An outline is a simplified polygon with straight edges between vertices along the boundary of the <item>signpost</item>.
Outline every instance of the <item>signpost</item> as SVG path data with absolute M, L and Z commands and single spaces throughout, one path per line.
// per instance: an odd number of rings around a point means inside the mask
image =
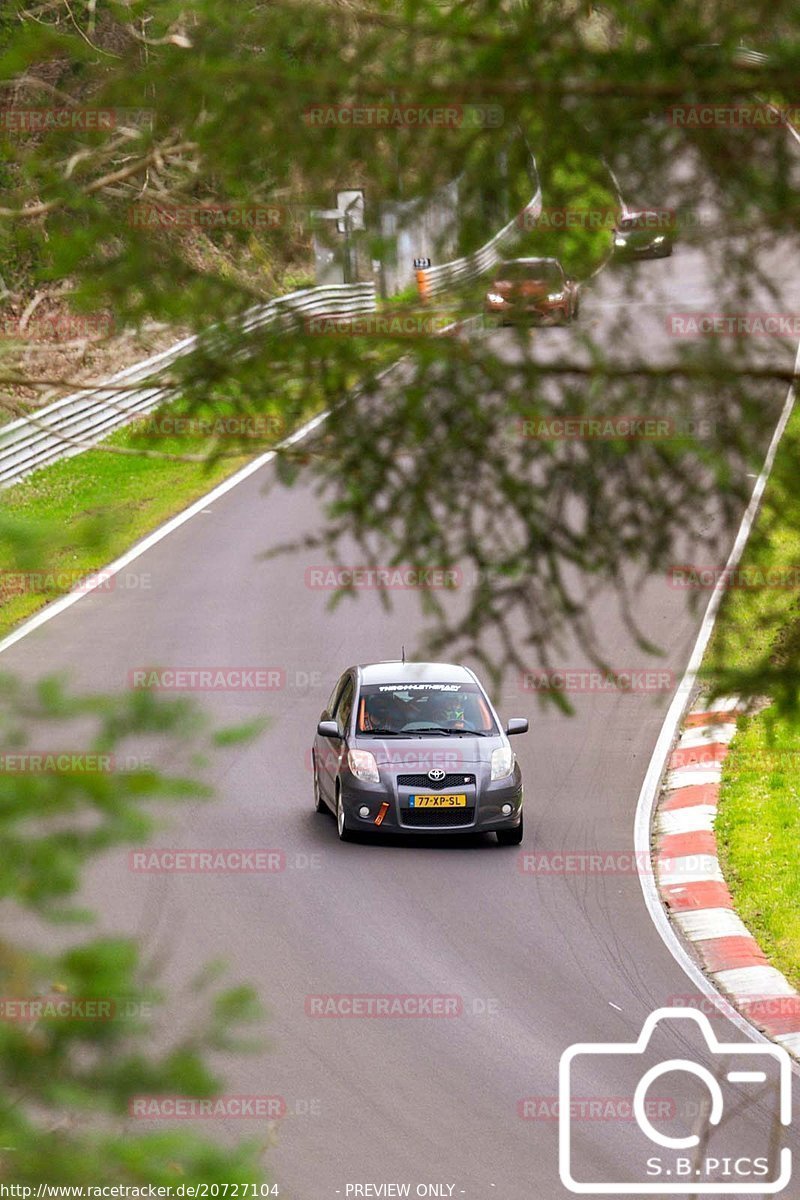
M 312 211 L 312 216 L 318 220 L 334 223 L 337 232 L 344 235 L 341 247 L 341 281 L 347 283 L 354 282 L 354 277 L 357 273 L 355 260 L 357 256 L 357 247 L 351 246 L 351 233 L 365 230 L 365 198 L 363 189 L 350 189 L 337 192 L 337 207 L 333 209 L 318 209 Z M 322 244 L 323 240 L 315 235 L 315 253 L 317 265 L 317 281 L 332 282 L 336 269 L 335 264 L 339 256 L 333 248 Z
M 418 257 L 414 259 L 414 266 L 418 291 L 420 298 L 423 303 L 427 301 L 428 297 L 428 284 L 426 275 L 426 271 L 431 265 L 431 261 L 430 257 Z

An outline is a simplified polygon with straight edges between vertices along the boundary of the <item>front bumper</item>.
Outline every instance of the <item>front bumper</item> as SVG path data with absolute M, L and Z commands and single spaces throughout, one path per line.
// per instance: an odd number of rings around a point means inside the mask
M 534 304 L 510 303 L 502 305 L 486 302 L 484 308 L 486 317 L 493 317 L 503 321 L 519 321 L 526 320 L 539 325 L 558 325 L 563 324 L 571 319 L 571 312 L 569 308 L 559 304 L 555 306 L 546 306 Z
M 436 835 L 458 833 L 486 832 L 516 828 L 522 818 L 523 788 L 519 767 L 506 779 L 493 782 L 480 777 L 489 770 L 481 763 L 469 772 L 476 777 L 473 784 L 459 784 L 439 789 L 430 784 L 415 786 L 400 784 L 396 775 L 383 776 L 380 783 L 365 783 L 349 775 L 341 781 L 341 792 L 348 828 L 357 833 L 397 833 L 413 835 Z M 414 809 L 410 804 L 411 795 L 420 794 L 465 794 L 467 799 L 466 807 Z M 507 816 L 501 811 L 504 804 L 510 804 L 513 810 Z M 362 807 L 369 808 L 369 816 L 363 817 L 358 814 Z M 386 804 L 380 825 L 375 821 Z

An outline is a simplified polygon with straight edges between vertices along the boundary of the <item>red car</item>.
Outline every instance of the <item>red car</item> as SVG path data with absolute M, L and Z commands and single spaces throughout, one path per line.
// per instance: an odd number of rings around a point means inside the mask
M 528 319 L 545 324 L 567 324 L 578 316 L 580 287 L 576 281 L 567 277 L 559 260 L 554 258 L 519 258 L 500 264 L 497 269 L 497 275 L 486 294 L 484 304 L 485 313 L 504 321 Z

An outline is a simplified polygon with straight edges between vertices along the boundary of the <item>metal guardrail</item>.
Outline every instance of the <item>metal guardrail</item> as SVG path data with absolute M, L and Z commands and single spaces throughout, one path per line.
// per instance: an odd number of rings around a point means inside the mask
M 534 195 L 522 211 L 497 233 L 483 246 L 471 254 L 451 262 L 428 268 L 420 274 L 420 290 L 423 295 L 433 295 L 443 292 L 456 284 L 468 281 L 486 272 L 503 259 L 505 248 L 517 239 L 521 230 L 526 227 L 529 220 L 540 216 L 542 208 L 541 184 Z
M 201 338 L 194 334 L 155 355 L 114 375 L 99 388 L 79 391 L 0 428 L 0 489 L 51 463 L 82 453 L 118 429 L 176 397 L 177 389 L 158 382 L 158 376 L 177 360 L 190 354 L 199 346 Z M 282 330 L 290 329 L 309 316 L 357 315 L 376 311 L 376 290 L 374 282 L 357 284 L 335 284 L 301 290 L 248 310 L 237 325 L 246 335 L 270 324 Z M 496 233 L 484 246 L 466 257 L 424 271 L 426 294 L 437 294 L 457 283 L 477 277 L 501 261 L 505 248 L 517 238 L 521 225 L 541 214 L 542 200 L 535 159 L 531 159 L 537 178 L 537 191 L 519 215 Z
M 157 376 L 173 363 L 196 349 L 201 339 L 196 335 L 186 338 L 165 350 L 112 376 L 101 388 L 77 392 L 0 428 L 0 488 L 14 483 L 42 466 L 87 451 L 112 432 L 174 397 L 177 390 L 157 383 Z M 301 290 L 248 310 L 238 325 L 247 334 L 271 324 L 282 330 L 292 328 L 308 316 L 358 314 L 376 311 L 376 291 L 374 282 L 344 285 L 340 284 Z M 139 382 L 145 383 L 140 389 L 130 386 Z

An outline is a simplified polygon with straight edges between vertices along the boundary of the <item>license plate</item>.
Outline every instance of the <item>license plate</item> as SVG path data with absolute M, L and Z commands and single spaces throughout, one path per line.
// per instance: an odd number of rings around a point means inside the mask
M 436 808 L 467 807 L 467 794 L 424 794 L 410 796 L 410 806 L 422 808 Z

